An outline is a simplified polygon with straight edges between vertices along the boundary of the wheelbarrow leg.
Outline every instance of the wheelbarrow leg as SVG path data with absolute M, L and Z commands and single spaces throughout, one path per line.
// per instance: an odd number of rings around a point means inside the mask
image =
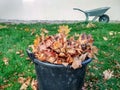
M 100 16 L 95 16 L 92 20 L 93 22 Z
M 86 12 L 85 14 L 86 18 L 86 22 L 88 22 L 89 18 L 88 14 Z

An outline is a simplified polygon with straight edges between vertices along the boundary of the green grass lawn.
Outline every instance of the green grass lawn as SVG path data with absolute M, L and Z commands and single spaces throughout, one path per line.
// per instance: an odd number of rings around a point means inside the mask
M 87 88 L 87 90 L 120 90 L 120 23 L 111 23 L 107 24 L 101 23 L 95 23 L 96 27 L 86 28 L 86 24 L 82 22 L 78 23 L 66 24 L 43 24 L 39 23 L 33 24 L 0 24 L 0 90 L 19 90 L 21 86 L 22 85 L 18 82 L 18 78 L 21 77 L 27 78 L 28 77 L 35 78 L 36 80 L 36 73 L 35 75 L 34 65 L 31 61 L 27 59 L 26 49 L 27 49 L 29 45 L 33 44 L 33 40 L 35 39 L 35 36 L 40 34 L 40 30 L 41 28 L 45 28 L 50 31 L 50 35 L 56 33 L 59 26 L 60 25 L 68 25 L 71 29 L 70 35 L 71 33 L 71 35 L 75 33 L 84 33 L 91 34 L 93 37 L 95 42 L 94 43 L 99 49 L 98 56 L 97 54 L 98 62 L 97 60 L 93 60 L 88 66 L 85 79 L 85 88 Z M 103 76 L 103 72 L 109 69 L 112 71 L 114 76 L 112 77 L 108 80 L 104 80 Z M 27 90 L 32 90 L 30 84 Z M 8 64 L 4 63 L 4 61 L 8 61 Z

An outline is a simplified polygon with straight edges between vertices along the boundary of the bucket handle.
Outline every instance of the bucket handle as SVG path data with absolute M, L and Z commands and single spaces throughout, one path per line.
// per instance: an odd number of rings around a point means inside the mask
M 92 58 L 90 58 L 82 62 L 82 65 L 86 65 L 92 61 Z

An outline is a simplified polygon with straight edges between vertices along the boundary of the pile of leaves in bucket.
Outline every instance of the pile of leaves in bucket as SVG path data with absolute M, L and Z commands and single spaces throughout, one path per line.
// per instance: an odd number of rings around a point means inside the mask
M 66 66 L 68 65 L 72 65 L 70 66 L 75 69 L 82 67 L 82 65 L 81 63 L 85 60 L 89 58 L 94 58 L 97 53 L 98 50 L 96 46 L 93 46 L 93 43 L 94 41 L 91 35 L 88 35 L 84 33 L 82 34 L 75 34 L 72 36 L 69 35 L 69 33 L 71 29 L 67 26 L 63 25 L 64 26 L 59 26 L 58 33 L 57 33 L 54 35 L 49 35 L 47 30 L 42 28 L 41 30 L 41 34 L 35 38 L 37 39 L 34 40 L 34 44 L 32 45 L 32 49 L 35 56 L 38 60 L 45 62 L 47 62 L 55 64 L 62 64 Z

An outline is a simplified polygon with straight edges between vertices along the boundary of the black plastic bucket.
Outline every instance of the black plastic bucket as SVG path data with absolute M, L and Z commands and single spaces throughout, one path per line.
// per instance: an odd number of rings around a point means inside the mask
M 35 59 L 34 55 L 31 51 L 27 50 L 27 53 L 31 60 L 34 62 L 37 76 L 38 84 L 38 89 L 41 90 L 81 90 L 82 87 L 84 83 L 84 79 L 86 70 L 86 67 L 89 62 L 91 62 L 91 59 L 88 59 L 83 62 L 82 63 L 83 67 L 82 65 L 82 68 L 75 69 L 75 70 L 71 68 L 69 67 L 71 66 L 66 67 L 63 65 L 57 65 L 44 62 L 38 61 L 40 60 Z

